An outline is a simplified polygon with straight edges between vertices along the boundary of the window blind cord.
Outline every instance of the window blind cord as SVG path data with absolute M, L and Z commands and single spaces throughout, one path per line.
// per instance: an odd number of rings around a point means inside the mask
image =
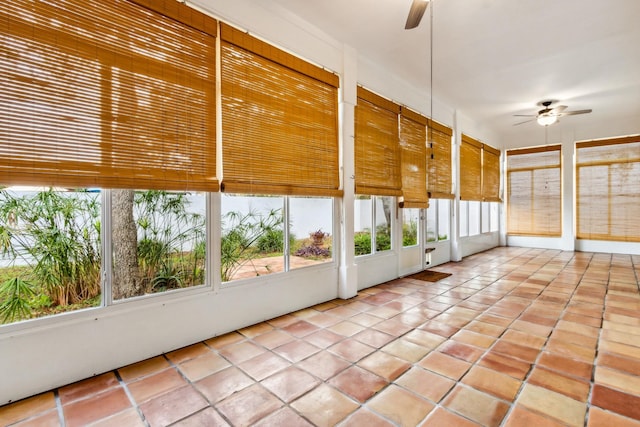
M 429 37 L 430 47 L 430 86 L 429 90 L 430 102 L 430 110 L 429 114 L 432 121 L 434 120 L 433 111 L 433 43 L 433 13 L 434 3 L 432 0 L 430 7 L 430 33 Z M 430 143 L 431 151 L 431 160 L 434 160 L 433 151 L 433 124 L 428 128 L 429 134 L 428 142 Z

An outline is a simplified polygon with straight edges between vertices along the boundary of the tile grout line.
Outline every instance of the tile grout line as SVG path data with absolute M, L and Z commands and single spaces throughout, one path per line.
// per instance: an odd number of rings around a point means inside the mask
M 180 377 L 184 379 L 189 387 L 199 395 L 207 402 L 207 406 L 185 416 L 169 424 L 173 425 L 205 410 L 210 407 L 226 422 L 230 425 L 233 424 L 214 406 L 215 404 L 209 401 L 194 383 L 184 374 L 179 367 L 179 364 L 174 363 L 167 355 L 167 353 L 163 353 L 162 356 L 168 362 L 169 366 L 175 370 Z M 201 341 L 202 344 L 221 357 L 229 362 L 232 366 L 236 366 L 236 364 L 232 363 L 216 350 L 208 345 L 203 341 Z M 157 398 L 180 388 L 179 386 L 177 389 L 169 390 L 153 398 Z M 199 357 L 194 357 L 187 360 L 193 360 Z
M 441 407 L 439 402 L 434 402 L 405 387 L 395 383 L 396 381 L 416 366 L 419 367 L 418 362 L 413 362 L 405 361 L 410 364 L 410 367 L 404 371 L 395 379 L 387 382 L 387 384 L 383 388 L 379 390 L 366 401 L 361 404 L 360 407 L 365 408 L 378 416 L 394 425 L 399 426 L 396 422 L 389 418 L 385 415 L 368 406 L 369 401 L 374 398 L 392 385 L 393 385 L 429 403 L 433 402 L 435 408 L 428 412 L 420 422 L 423 423 L 435 409 Z M 459 301 L 458 303 L 451 305 L 445 309 L 440 311 L 438 314 L 430 318 L 426 318 L 426 320 L 419 325 L 422 326 L 430 321 L 434 318 L 459 304 Z M 383 346 L 389 345 L 391 343 L 404 337 L 413 331 L 418 329 L 420 326 L 416 326 L 401 335 L 396 337 L 391 341 Z M 434 297 L 440 296 L 461 285 L 454 285 L 442 291 L 432 296 Z M 452 386 L 450 390 L 438 400 L 441 401 L 449 394 L 454 387 Z M 435 351 L 437 347 L 431 350 L 424 356 L 420 360 L 424 359 L 429 354 Z M 400 312 L 388 319 L 384 319 L 381 321 L 390 320 L 403 312 Z M 352 416 L 354 415 L 352 414 L 340 423 L 342 423 Z M 418 292 L 418 290 L 414 290 L 411 294 Z M 474 295 L 481 290 L 478 290 L 472 294 Z M 471 295 L 461 301 L 460 302 L 464 301 L 471 296 Z M 378 351 L 382 351 L 382 347 L 376 350 Z M 397 294 L 401 297 L 406 295 Z M 434 285 L 439 282 L 435 282 L 431 284 Z M 449 339 L 448 337 L 445 342 Z
M 469 372 L 474 366 L 481 366 L 476 363 L 486 355 L 489 354 L 491 349 L 498 343 L 501 337 L 509 330 L 509 326 L 513 324 L 517 319 L 496 314 L 495 316 L 510 320 L 509 324 L 505 326 L 504 330 L 496 338 L 495 342 L 489 347 L 485 349 L 481 357 L 475 362 L 472 363 L 468 370 L 465 371 L 456 382 L 456 384 L 442 397 L 438 403 L 438 406 L 446 410 L 448 409 L 440 403 L 459 385 L 465 386 L 477 390 L 473 387 L 460 382 Z M 515 395 L 513 400 L 510 403 L 503 399 L 480 390 L 477 391 L 487 394 L 500 400 L 507 403 L 509 408 L 500 422 L 499 426 L 505 423 L 508 416 L 511 411 L 516 398 L 518 396 L 519 392 Z M 499 280 L 507 276 L 517 269 L 512 269 L 509 273 L 505 274 L 500 278 L 489 284 L 483 289 L 477 292 L 479 293 Z M 528 250 L 518 255 L 507 260 L 503 264 L 517 259 L 532 251 Z M 524 282 L 523 280 L 519 285 L 505 293 L 501 294 L 499 301 L 501 301 L 510 294 L 510 293 Z M 465 415 L 456 412 L 456 414 L 474 423 L 478 421 L 469 418 Z M 536 259 L 540 255 L 536 255 L 528 260 L 524 265 Z M 484 313 L 493 307 L 495 303 L 494 303 L 482 313 Z M 535 273 L 533 272 L 528 275 L 527 279 Z M 525 381 L 525 379 L 522 380 L 521 389 Z M 541 267 L 534 271 L 538 271 Z M 531 371 L 531 366 L 528 371 Z M 531 304 L 529 302 L 528 308 Z
M 505 425 L 510 415 L 516 407 L 516 402 L 518 398 L 527 384 L 530 376 L 537 364 L 549 339 L 555 328 L 559 319 L 557 319 L 549 334 L 545 337 L 545 343 L 538 349 L 538 353 L 534 361 L 530 363 L 523 361 L 530 365 L 529 369 L 525 374 L 517 391 L 512 400 L 508 402 L 509 407 L 499 424 L 501 426 Z M 525 311 L 532 306 L 550 285 L 553 280 L 550 280 L 538 293 L 533 300 L 530 300 L 528 304 L 517 317 L 513 319 L 491 347 L 486 350 L 485 354 L 489 353 L 490 349 L 496 345 L 501 337 L 505 334 L 511 325 L 522 316 Z M 501 301 L 507 296 L 544 267 L 548 265 L 555 256 L 549 258 L 537 269 L 529 273 L 527 278 L 520 282 L 520 284 L 501 297 Z M 567 261 L 563 266 L 559 273 L 556 274 L 555 279 L 565 269 L 569 261 Z M 523 265 L 525 265 L 539 258 L 541 254 L 539 254 Z M 565 308 L 570 299 L 568 297 Z
M 511 401 L 501 400 L 509 404 L 509 408 L 499 425 L 504 425 L 515 407 L 516 400 L 521 393 L 523 388 L 528 384 L 527 381 L 541 356 L 555 327 L 554 326 L 545 338 L 545 343 L 538 350 L 538 354 L 535 360 L 530 365 L 530 367 L 525 376 L 522 380 L 519 388 L 513 399 Z M 509 326 L 519 319 L 527 308 L 530 308 L 548 288 L 553 280 L 559 276 L 566 268 L 573 257 L 571 259 L 565 262 L 553 279 L 549 281 L 538 293 L 534 299 L 530 301 L 526 307 L 517 317 L 512 319 L 510 324 L 505 329 L 497 338 L 496 342 L 484 352 L 484 355 L 488 354 L 492 348 L 496 345 L 501 337 L 509 330 Z M 502 300 L 526 281 L 550 263 L 555 257 L 555 255 L 548 258 L 545 263 L 541 265 L 538 269 L 529 273 L 527 278 L 520 282 L 521 283 L 500 298 Z M 571 297 L 567 297 L 567 300 L 564 304 L 563 312 L 569 304 Z M 539 258 L 540 258 L 541 253 L 529 260 L 526 264 Z M 574 293 L 577 288 L 577 283 L 572 294 Z M 557 318 L 556 324 L 561 319 Z
M 377 414 L 377 415 L 382 416 L 385 420 L 389 419 L 376 411 L 368 407 L 367 403 L 371 399 L 382 392 L 392 384 L 393 384 L 395 380 L 393 381 L 388 381 L 385 387 L 378 391 L 372 396 L 371 396 L 367 402 L 360 403 L 359 401 L 355 400 L 350 396 L 346 396 L 359 406 L 357 408 L 365 408 L 370 411 Z M 488 284 L 481 289 L 476 290 L 473 294 L 471 294 L 464 299 L 457 303 L 449 306 L 447 309 L 440 311 L 439 315 L 442 314 L 448 310 L 455 307 L 462 302 L 482 291 L 499 279 L 497 279 L 493 282 Z M 451 286 L 437 294 L 436 295 L 440 296 L 445 293 L 450 291 L 455 288 L 462 285 L 466 282 L 474 279 L 478 277 L 478 275 L 473 277 L 460 284 Z M 345 359 L 341 356 L 332 352 L 337 357 L 344 360 L 348 363 L 350 367 L 357 366 L 357 362 L 362 359 L 355 362 L 350 361 Z M 275 327 L 274 328 L 282 331 L 293 337 L 295 339 L 301 339 L 292 334 L 285 330 L 284 331 L 282 327 L 271 325 Z M 291 407 L 289 403 L 285 402 L 284 401 L 284 405 L 288 407 L 293 410 L 293 411 L 307 421 L 307 418 Z M 234 331 L 243 336 L 243 340 L 254 342 L 253 337 L 249 337 L 243 334 L 238 331 Z M 400 336 L 396 336 L 391 342 L 392 342 L 401 338 L 407 334 L 411 332 L 411 330 L 418 329 L 415 327 Z M 332 385 L 328 383 L 330 377 L 326 381 L 318 378 L 321 382 L 331 388 L 336 389 Z M 259 343 L 256 344 L 270 352 L 279 356 L 270 349 Z M 380 318 L 382 322 L 389 320 L 403 312 L 399 312 L 390 318 Z M 305 395 L 311 392 L 314 389 L 312 389 L 295 398 L 296 401 L 301 398 Z M 296 364 L 313 356 L 314 355 L 309 355 L 308 357 L 299 361 L 294 363 L 290 361 L 288 361 L 292 363 L 291 366 L 293 366 Z M 334 345 L 347 339 L 351 337 L 348 336 L 343 336 L 343 338 L 332 345 Z M 522 254 L 515 256 L 511 257 L 506 261 L 511 261 L 521 256 Z M 456 387 L 451 387 L 453 388 L 446 393 L 440 400 L 441 401 Z M 375 309 L 377 307 L 383 306 L 387 303 L 378 305 L 373 305 L 372 309 Z M 349 321 L 349 319 L 344 317 L 340 315 L 341 321 Z M 358 410 L 356 410 L 342 421 L 341 422 L 351 417 Z M 301 320 L 306 321 L 304 317 L 302 317 L 292 323 L 294 323 Z M 424 323 L 432 320 L 434 318 L 428 318 Z M 423 400 L 430 401 L 421 396 L 418 396 Z M 436 407 L 441 407 L 440 403 L 436 403 Z M 399 294 L 397 298 L 407 295 Z M 382 347 L 375 350 L 378 351 L 382 351 Z M 477 315 L 479 315 L 490 308 L 487 308 L 482 312 Z M 322 314 L 324 311 L 315 310 Z M 480 275 L 485 273 L 490 270 L 487 270 L 480 274 Z M 238 365 L 237 364 L 229 362 L 234 366 Z M 332 378 L 340 374 L 338 373 L 330 378 Z M 320 327 L 320 329 L 326 329 L 326 327 Z M 403 372 L 400 376 L 401 376 L 409 370 Z M 342 394 L 344 394 L 340 390 L 336 390 Z M 366 329 L 370 329 L 372 327 L 365 327 Z M 327 350 L 328 347 L 320 350 Z M 358 311 L 361 313 L 367 313 L 362 311 Z M 256 380 L 256 384 L 261 382 Z M 211 348 L 213 350 L 217 351 L 219 350 Z M 405 387 L 397 386 L 403 389 Z M 525 251 L 524 253 L 531 252 L 529 251 Z M 394 281 L 389 281 L 390 284 Z M 460 331 L 464 328 L 459 328 Z M 224 357 L 223 354 L 219 356 Z M 410 392 L 414 395 L 416 393 Z M 472 364 L 469 369 L 474 365 Z M 436 351 L 434 348 L 432 351 Z M 412 366 L 416 364 L 412 363 Z M 344 370 L 340 371 L 344 373 Z M 460 381 L 456 381 L 457 384 Z M 534 257 L 529 260 L 536 258 Z M 502 296 L 507 295 L 506 293 Z M 467 370 L 465 374 L 469 371 Z M 427 414 L 427 418 L 428 416 L 430 414 Z M 390 419 L 389 421 L 393 423 Z M 411 293 L 415 293 L 415 291 Z M 447 340 L 451 338 L 449 337 Z M 312 374 L 314 377 L 316 376 Z M 376 375 L 378 374 L 373 373 Z M 225 356 L 226 361 L 227 360 Z M 314 325 L 317 326 L 319 325 Z M 382 332 L 385 333 L 387 332 Z M 283 399 L 278 399 L 281 400 Z
M 508 404 L 509 405 L 509 409 L 501 421 L 502 424 L 511 410 L 512 402 L 508 402 L 502 398 L 492 395 L 481 390 L 478 390 L 471 386 L 463 383 L 460 381 L 476 366 L 481 366 L 476 363 L 485 355 L 488 354 L 491 348 L 495 345 L 508 329 L 508 326 L 512 324 L 516 319 L 512 319 L 499 336 L 497 336 L 495 342 L 490 347 L 486 348 L 480 357 L 475 362 L 467 362 L 471 364 L 468 369 L 464 371 L 451 388 L 436 402 L 435 409 L 439 408 L 448 412 L 453 413 L 469 421 L 477 424 L 477 421 L 470 418 L 463 414 L 451 410 L 444 406 L 442 403 L 453 391 L 457 386 L 466 387 L 479 391 Z M 489 283 L 481 289 L 478 290 L 450 308 L 441 312 L 441 314 L 483 291 L 501 279 L 512 273 L 516 269 L 512 269 L 507 273 L 503 274 L 500 278 L 495 279 L 493 282 Z M 486 313 L 489 309 L 493 307 L 493 304 L 481 312 L 472 320 L 466 323 L 463 327 L 459 328 L 458 332 L 464 329 L 469 324 L 477 319 L 481 315 Z M 461 284 L 455 287 L 461 286 L 468 281 L 473 280 L 491 270 L 489 269 L 467 280 Z M 529 252 L 529 250 L 521 254 L 503 261 L 502 264 L 512 261 Z M 434 411 L 430 411 L 421 422 L 425 422 L 426 420 Z M 501 300 L 510 293 L 513 289 L 508 292 L 503 294 L 500 298 Z M 445 343 L 449 340 L 456 334 L 454 333 L 441 344 Z M 506 319 L 510 318 L 498 315 L 496 316 Z M 432 351 L 436 351 L 439 346 L 433 349 Z M 466 361 L 464 359 L 459 359 Z M 441 374 L 435 373 L 439 375 Z
M 414 367 L 418 366 L 417 362 L 413 362 L 405 361 L 410 363 L 410 367 L 401 374 L 395 379 L 391 381 L 387 381 L 387 384 L 383 388 L 379 390 L 366 401 L 362 403 L 358 402 L 359 408 L 364 408 L 369 411 L 379 416 L 383 419 L 395 425 L 398 425 L 394 421 L 388 418 L 388 417 L 381 413 L 368 406 L 369 401 L 374 398 L 392 385 L 395 385 L 401 389 L 406 391 L 415 396 L 429 403 L 432 402 L 435 404 L 434 409 L 443 408 L 440 403 L 447 395 L 451 393 L 455 386 L 453 386 L 440 398 L 438 402 L 434 402 L 418 394 L 412 390 L 406 388 L 398 384 L 395 384 L 395 380 L 401 377 L 411 370 Z M 474 293 L 470 294 L 466 297 L 457 303 L 450 305 L 446 309 L 442 310 L 436 315 L 430 318 L 426 318 L 426 320 L 419 326 L 421 326 L 430 321 L 434 318 L 444 313 L 448 310 L 455 307 L 462 302 L 463 302 L 485 289 L 487 287 L 491 285 L 491 282 L 481 289 L 477 289 Z M 433 296 L 442 296 L 446 293 L 451 291 L 451 290 L 463 285 L 465 283 L 478 277 L 477 275 L 472 277 L 457 285 L 451 285 L 450 288 L 448 283 L 445 285 L 449 286 Z M 407 335 L 411 332 L 419 328 L 418 326 L 413 327 L 408 331 L 399 336 L 397 336 L 391 341 L 383 346 L 387 345 L 393 342 L 402 338 Z M 381 322 L 392 319 L 393 318 L 407 310 L 403 310 L 390 318 L 382 318 Z M 403 294 L 398 294 L 398 298 L 410 295 L 417 292 L 418 290 L 412 287 L 414 291 L 407 295 Z M 357 410 L 340 422 L 342 423 L 354 415 Z M 426 414 L 424 419 L 421 422 L 425 421 L 433 411 L 433 408 L 430 412 Z M 358 366 L 357 362 L 350 362 L 352 366 Z M 427 354 L 438 350 L 436 350 L 437 347 L 431 350 Z M 473 364 L 469 368 L 463 375 L 467 373 L 471 368 Z M 382 347 L 375 350 L 378 351 L 382 351 Z M 442 337 L 447 339 L 443 342 L 445 342 L 451 338 Z M 390 284 L 395 281 L 389 281 Z M 387 303 L 380 305 L 383 306 Z M 459 330 L 463 330 L 460 327 Z M 392 290 L 388 292 L 393 292 Z M 346 318 L 342 320 L 347 320 Z M 470 320 L 467 324 L 471 322 Z M 427 356 L 425 355 L 423 358 Z M 422 368 L 426 370 L 428 369 Z M 366 328 L 369 329 L 369 327 Z
M 124 391 L 132 406 L 136 411 L 138 415 L 146 427 L 149 427 L 149 424 L 141 409 L 135 400 L 130 391 L 127 385 L 120 375 L 116 368 L 113 372 L 116 378 L 120 384 Z
M 570 303 L 572 298 L 578 289 L 588 268 L 587 264 L 583 271 L 571 294 L 567 295 L 567 300 L 564 304 L 562 311 L 558 315 L 556 322 L 547 336 L 543 345 L 539 350 L 538 354 L 535 360 L 531 365 L 529 370 L 523 379 L 521 385 L 511 403 L 510 408 L 500 424 L 501 426 L 505 425 L 506 421 L 516 406 L 516 402 L 523 391 L 524 387 L 531 384 L 528 381 L 533 371 L 538 365 L 538 363 L 548 344 L 551 337 L 555 331 L 557 326 Z M 575 252 L 571 259 L 565 263 L 559 273 L 555 277 L 557 278 L 561 272 L 565 270 L 571 261 L 575 259 Z M 562 421 L 544 414 L 543 416 L 547 419 L 557 422 L 562 422 Z M 553 280 L 551 280 L 539 294 L 536 300 L 546 290 Z M 589 263 L 590 265 L 593 256 L 591 256 Z M 585 416 L 589 412 L 585 411 Z
M 593 359 L 593 363 L 589 385 L 589 391 L 587 397 L 587 410 L 585 414 L 584 425 L 587 427 L 592 407 L 591 402 L 595 385 L 595 375 L 597 367 L 597 360 L 600 354 L 600 345 L 603 333 L 604 319 L 606 308 L 606 303 L 609 292 L 609 285 L 611 278 L 611 269 L 613 262 L 612 256 L 609 263 L 606 287 L 606 291 L 603 297 L 600 324 L 596 344 L 595 353 Z
M 57 388 L 53 390 L 54 394 L 54 397 L 56 405 L 58 415 L 58 419 L 61 427 L 66 427 L 66 423 L 64 415 L 64 413 L 61 401 L 59 394 L 58 388 Z
M 270 324 L 274 330 L 280 331 L 292 337 L 294 339 L 289 342 L 294 342 L 297 340 L 302 340 L 309 335 L 321 330 L 325 330 L 328 328 L 307 321 L 304 317 L 299 317 L 298 319 L 283 327 Z M 291 406 L 291 403 L 296 401 L 307 395 L 315 390 L 317 386 L 310 389 L 298 396 L 290 402 L 285 401 L 273 393 L 261 384 L 263 380 L 268 378 L 288 368 L 285 368 L 277 371 L 269 375 L 261 380 L 257 380 L 248 373 L 241 369 L 238 365 L 244 362 L 234 363 L 222 354 L 218 350 L 206 344 L 204 345 L 209 348 L 230 363 L 231 365 L 236 367 L 251 378 L 255 384 L 259 385 L 283 403 L 283 405 L 277 410 L 279 411 L 284 407 L 288 408 L 303 419 L 313 425 L 313 422 L 301 413 Z M 312 357 L 322 351 L 327 351 L 328 347 L 344 341 L 350 337 L 344 336 L 340 334 L 342 338 L 329 346 L 325 348 L 318 347 L 319 351 L 309 355 L 301 360 L 295 362 L 275 352 L 261 343 L 254 340 L 254 337 L 250 337 L 237 330 L 229 332 L 231 333 L 236 332 L 243 337 L 242 341 L 250 342 L 262 348 L 267 352 L 284 359 L 290 364 L 288 367 L 294 367 L 297 369 L 302 369 L 296 367 L 297 364 Z M 283 328 L 299 321 L 304 321 L 317 327 L 319 329 L 301 337 L 296 336 Z M 304 370 L 320 382 L 320 384 L 324 384 L 329 387 L 344 395 L 340 390 L 335 389 L 335 387 L 328 383 L 328 380 L 340 374 L 338 373 L 326 380 L 325 380 L 308 371 Z M 349 367 L 356 366 L 356 362 L 352 362 L 335 353 L 330 353 L 350 364 Z M 233 425 L 232 422 L 223 415 L 215 408 L 213 403 L 209 403 L 212 408 L 218 412 L 229 425 Z M 360 402 L 347 395 L 346 396 L 361 407 L 364 406 Z M 312 307 L 305 308 L 304 310 L 311 309 L 320 313 L 325 313 L 325 311 L 317 310 Z M 338 316 L 341 319 L 336 324 L 342 321 L 348 321 L 342 315 Z M 233 394 L 226 397 L 219 402 L 221 402 L 234 395 Z M 237 343 L 232 343 L 227 345 L 230 346 Z M 347 368 L 339 372 L 344 372 Z M 285 343 L 280 345 L 285 345 L 289 343 Z M 243 388 L 244 390 L 250 386 Z M 205 396 L 205 400 L 209 401 Z M 351 413 L 347 418 L 351 416 Z M 251 358 L 246 361 L 253 359 Z M 270 413 L 267 417 L 271 415 Z

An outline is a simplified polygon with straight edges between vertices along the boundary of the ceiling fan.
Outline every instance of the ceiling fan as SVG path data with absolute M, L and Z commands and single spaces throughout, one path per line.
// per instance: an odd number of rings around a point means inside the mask
M 559 105 L 552 108 L 550 106 L 558 101 L 546 100 L 538 103 L 537 105 L 542 107 L 544 107 L 535 114 L 527 115 L 519 114 L 513 115 L 516 117 L 533 117 L 533 118 L 514 124 L 514 126 L 534 121 L 535 120 L 540 126 L 548 126 L 557 122 L 559 118 L 563 116 L 584 114 L 591 113 L 592 109 L 577 110 L 571 111 L 565 111 L 568 107 L 564 105 Z
M 405 26 L 405 29 L 411 29 L 415 28 L 419 25 L 422 18 L 430 1 L 426 0 L 413 0 L 409 12 Z

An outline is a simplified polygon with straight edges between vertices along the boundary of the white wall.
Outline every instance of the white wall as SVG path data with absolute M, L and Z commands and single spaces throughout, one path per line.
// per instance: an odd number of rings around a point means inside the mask
M 488 233 L 467 237 L 461 238 L 460 246 L 461 256 L 464 257 L 499 246 L 499 233 L 495 232 L 493 233 Z
M 0 334 L 0 375 L 2 386 L 0 390 L 0 402 L 5 403 L 88 377 L 187 345 L 336 297 L 337 270 L 333 264 L 314 268 L 312 273 L 303 269 L 284 274 L 264 276 L 249 283 L 227 287 L 216 292 L 209 289 L 172 295 L 163 295 L 102 308 L 72 313 L 49 319 L 40 319 L 5 328 Z

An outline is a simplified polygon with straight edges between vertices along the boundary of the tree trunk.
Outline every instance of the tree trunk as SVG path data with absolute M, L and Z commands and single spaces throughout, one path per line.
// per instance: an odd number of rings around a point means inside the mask
M 137 252 L 137 231 L 133 215 L 134 190 L 112 190 L 112 231 L 113 253 L 113 285 L 112 290 L 114 299 L 121 299 L 144 294 L 144 289 L 139 270 Z
M 393 204 L 392 203 L 393 199 L 388 197 L 383 197 L 382 199 L 381 197 L 383 208 L 384 214 L 387 226 L 390 227 L 391 225 L 391 220 Z

